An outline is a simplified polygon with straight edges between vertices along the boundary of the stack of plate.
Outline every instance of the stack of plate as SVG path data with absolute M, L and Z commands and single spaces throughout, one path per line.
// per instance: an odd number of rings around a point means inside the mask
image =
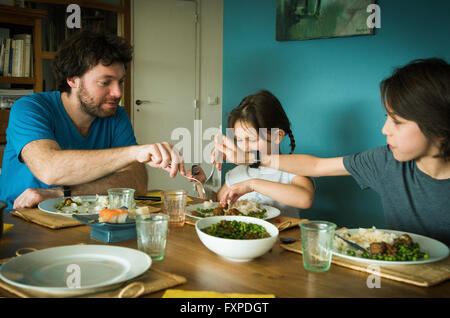
M 115 246 L 93 245 L 75 245 L 50 248 L 29 253 L 6 262 L 0 268 L 0 279 L 12 286 L 42 297 L 62 297 L 86 295 L 117 288 L 126 282 L 142 275 L 150 268 L 152 261 L 148 255 L 138 250 Z

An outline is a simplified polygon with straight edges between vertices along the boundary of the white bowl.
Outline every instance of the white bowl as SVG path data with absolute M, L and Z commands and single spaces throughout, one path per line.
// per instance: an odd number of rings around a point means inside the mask
M 275 243 L 279 233 L 278 229 L 272 224 L 264 220 L 256 218 L 244 216 L 215 216 L 201 219 L 196 223 L 196 231 L 203 244 L 209 249 L 215 253 L 233 262 L 246 262 L 263 255 L 269 251 Z M 205 233 L 202 230 L 222 220 L 230 221 L 234 220 L 249 223 L 257 224 L 263 226 L 270 235 L 268 238 L 243 240 L 219 238 Z

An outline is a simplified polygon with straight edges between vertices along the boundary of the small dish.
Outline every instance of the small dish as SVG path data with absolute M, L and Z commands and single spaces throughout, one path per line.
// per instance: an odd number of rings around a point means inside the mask
M 85 224 L 91 227 L 90 237 L 97 240 L 107 243 L 114 243 L 137 238 L 136 224 L 134 219 L 127 218 L 127 222 L 118 224 L 102 222 L 98 222 L 98 215 L 78 215 L 74 214 L 72 217 Z

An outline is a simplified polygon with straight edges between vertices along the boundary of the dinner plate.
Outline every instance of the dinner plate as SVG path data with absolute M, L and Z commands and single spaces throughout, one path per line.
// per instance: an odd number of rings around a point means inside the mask
M 49 213 L 61 215 L 71 217 L 73 213 L 66 213 L 56 209 L 56 205 L 60 204 L 64 199 L 69 198 L 79 197 L 81 198 L 83 202 L 89 202 L 89 207 L 94 207 L 95 205 L 96 200 L 97 196 L 93 195 L 89 196 L 77 196 L 67 197 L 61 198 L 63 197 L 49 199 L 41 202 L 38 205 L 38 207 L 41 211 Z M 80 215 L 84 215 L 95 214 L 91 212 L 87 213 L 76 213 L 76 214 Z
M 392 261 L 378 260 L 368 259 L 360 257 L 347 255 L 345 252 L 338 252 L 336 245 L 333 249 L 333 254 L 338 256 L 356 261 L 370 264 L 385 265 L 404 265 L 421 264 L 435 262 L 446 258 L 449 254 L 449 248 L 443 243 L 434 239 L 424 236 L 416 234 L 406 232 L 402 231 L 388 230 L 382 229 L 381 231 L 395 234 L 399 236 L 403 234 L 407 234 L 410 236 L 414 243 L 418 243 L 421 251 L 428 254 L 430 258 L 416 261 Z M 359 229 L 350 229 L 346 230 L 340 230 L 336 231 L 336 234 L 342 235 L 345 233 L 357 233 Z
M 81 215 L 73 214 L 72 217 L 85 224 L 96 228 L 109 229 L 125 228 L 130 227 L 135 227 L 136 225 L 135 220 L 131 218 L 127 217 L 126 222 L 122 223 L 115 223 L 99 222 L 99 215 L 95 214 L 85 215 Z
M 118 287 L 125 282 L 140 276 L 150 268 L 152 261 L 148 255 L 138 250 L 116 246 L 98 245 L 73 245 L 50 248 L 29 253 L 6 262 L 0 268 L 0 279 L 11 285 L 32 291 L 44 293 L 45 295 L 58 297 L 82 295 L 106 290 Z
M 266 209 L 266 215 L 265 220 L 269 219 L 274 218 L 280 215 L 280 210 L 274 207 L 266 205 L 260 205 L 260 207 Z M 198 219 L 202 219 L 202 217 L 196 216 L 192 214 L 192 211 L 195 211 L 197 208 L 204 209 L 204 207 L 203 203 L 187 206 L 186 211 L 186 215 L 190 216 L 190 217 Z M 218 206 L 219 202 L 213 202 L 213 208 L 215 208 Z M 215 216 L 212 214 L 211 212 L 211 216 Z

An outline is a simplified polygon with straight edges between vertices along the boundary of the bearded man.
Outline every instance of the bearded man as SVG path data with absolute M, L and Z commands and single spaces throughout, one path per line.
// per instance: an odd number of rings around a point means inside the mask
M 41 201 L 56 197 L 95 194 L 105 194 L 107 189 L 117 187 L 135 188 L 137 194 L 145 194 L 147 190 L 147 176 L 145 164 L 168 171 L 173 178 L 179 171 L 185 175 L 183 159 L 175 149 L 167 142 L 143 145 L 137 144 L 131 123 L 124 108 L 118 105 L 122 96 L 127 64 L 132 60 L 132 47 L 122 38 L 111 34 L 82 31 L 69 39 L 61 45 L 53 62 L 53 68 L 59 91 L 37 93 L 19 99 L 11 109 L 7 133 L 7 140 L 0 178 L 0 200 L 5 201 L 10 209 L 34 207 Z

